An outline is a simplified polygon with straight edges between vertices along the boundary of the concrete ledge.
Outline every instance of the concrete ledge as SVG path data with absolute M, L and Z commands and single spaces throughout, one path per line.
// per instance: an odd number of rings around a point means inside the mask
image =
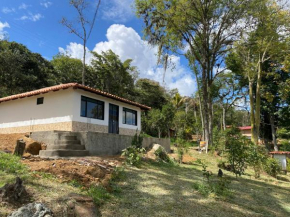
M 65 136 L 76 136 L 77 138 L 89 153 L 91 155 L 99 156 L 110 155 L 117 155 L 121 154 L 122 150 L 130 146 L 134 136 L 103 133 L 95 132 L 66 132 L 48 131 L 46 132 L 34 132 L 31 134 L 31 138 L 37 141 L 47 144 L 48 146 L 53 145 L 59 145 L 58 141 Z M 167 139 L 152 138 L 154 137 L 147 138 L 143 138 L 143 147 L 146 148 L 151 146 L 156 143 L 162 145 L 168 153 L 170 150 L 170 139 L 166 138 Z

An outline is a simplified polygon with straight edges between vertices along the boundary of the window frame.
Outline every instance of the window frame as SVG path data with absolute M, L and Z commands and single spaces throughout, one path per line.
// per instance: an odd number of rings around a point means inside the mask
M 122 122 L 124 124 L 134 126 L 138 126 L 138 111 L 136 110 L 131 109 L 123 107 L 123 111 L 122 118 L 123 119 Z M 127 123 L 127 112 L 133 114 L 135 114 L 135 124 L 133 124 Z M 125 112 L 125 116 L 123 116 L 124 112 Z
M 82 117 L 90 118 L 100 120 L 104 120 L 105 116 L 105 103 L 106 102 L 95 99 L 84 96 L 81 96 L 80 115 Z M 103 107 L 102 112 L 102 118 L 88 117 L 88 102 L 95 103 L 97 105 L 99 105 Z M 85 103 L 85 115 L 82 115 L 82 104 L 83 100 Z
M 44 104 L 44 97 L 41 97 L 37 98 L 37 103 L 35 104 L 40 105 Z

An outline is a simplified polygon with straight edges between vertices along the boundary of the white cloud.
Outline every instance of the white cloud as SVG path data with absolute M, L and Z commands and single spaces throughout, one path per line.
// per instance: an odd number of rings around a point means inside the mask
M 83 56 L 83 46 L 84 45 L 72 42 L 70 44 L 66 46 L 66 49 L 59 47 L 59 51 L 62 55 L 63 54 L 67 55 L 73 58 L 80 59 L 82 60 Z M 90 49 L 86 48 L 86 63 L 89 65 L 92 59 L 92 55 L 89 50 Z
M 134 15 L 133 8 L 133 4 L 134 0 L 112 0 L 110 1 L 106 1 L 104 4 L 104 8 L 102 11 L 102 19 L 107 20 L 112 20 L 121 23 L 123 23 L 127 21 L 133 17 Z
M 15 8 L 12 8 L 4 7 L 3 6 L 2 11 L 4 14 L 13 13 L 15 12 Z
M 50 7 L 52 4 L 52 2 L 46 1 L 41 3 L 40 4 L 40 5 L 46 8 Z
M 10 28 L 10 26 L 7 22 L 3 23 L 0 21 L 0 40 L 3 40 L 5 37 L 6 31 L 3 30 L 6 28 Z
M 34 22 L 39 20 L 44 17 L 42 16 L 44 15 L 42 15 L 39 13 L 35 14 L 29 13 L 29 15 L 25 15 L 20 18 L 20 20 L 30 20 Z
M 25 4 L 26 3 L 23 3 L 17 8 L 20 10 L 25 10 L 30 6 Z
M 132 65 L 137 66 L 140 72 L 140 78 L 148 78 L 157 81 L 162 85 L 163 83 L 163 76 L 166 87 L 170 89 L 177 88 L 181 95 L 191 96 L 196 89 L 192 75 L 186 68 L 181 65 L 180 58 L 174 55 L 170 56 L 171 66 L 166 72 L 165 77 L 164 76 L 164 68 L 157 65 L 157 47 L 150 46 L 146 41 L 142 40 L 138 33 L 132 28 L 121 25 L 114 24 L 109 27 L 107 31 L 107 41 L 97 43 L 93 50 L 96 52 L 106 51 L 110 49 L 118 55 L 122 61 L 129 59 L 133 59 Z M 81 44 L 71 43 L 65 49 L 59 48 L 59 52 L 69 55 L 74 58 L 82 59 L 83 52 L 83 48 Z M 87 58 L 87 63 L 90 63 L 92 56 L 90 53 Z

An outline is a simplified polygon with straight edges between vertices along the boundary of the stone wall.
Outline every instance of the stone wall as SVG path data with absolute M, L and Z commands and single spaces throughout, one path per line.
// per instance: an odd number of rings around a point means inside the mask
M 62 131 L 71 131 L 72 129 L 72 122 L 61 122 L 59 123 L 43 124 L 26 126 L 14 127 L 4 128 L 0 128 L 0 133 L 3 134 L 22 133 L 36 132 L 43 131 L 51 131 L 55 130 Z
M 90 155 L 97 156 L 112 155 L 116 155 L 121 154 L 122 150 L 130 146 L 134 136 L 103 133 L 95 132 L 73 132 L 78 138 L 83 146 L 84 144 L 86 148 L 90 153 Z M 56 140 L 58 138 L 57 131 L 52 131 L 48 132 L 32 132 L 31 137 L 35 140 L 44 143 L 48 145 L 53 144 Z M 143 138 L 143 147 L 147 148 L 157 143 L 164 147 L 167 152 L 171 151 L 170 150 L 170 139 L 147 138 Z

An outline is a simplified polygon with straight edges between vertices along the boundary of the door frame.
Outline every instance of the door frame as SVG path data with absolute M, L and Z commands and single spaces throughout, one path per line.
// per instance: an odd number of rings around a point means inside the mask
M 120 123 L 119 119 L 120 115 L 119 112 L 120 114 L 119 110 L 119 106 L 111 103 L 109 103 L 109 113 L 108 117 L 109 115 L 108 120 L 108 133 L 117 134 L 119 134 L 119 129 L 120 125 L 119 121 Z M 116 132 L 110 132 L 111 123 L 110 112 L 111 106 L 116 107 L 117 109 L 117 127 Z M 114 131 L 114 127 L 112 130 Z

